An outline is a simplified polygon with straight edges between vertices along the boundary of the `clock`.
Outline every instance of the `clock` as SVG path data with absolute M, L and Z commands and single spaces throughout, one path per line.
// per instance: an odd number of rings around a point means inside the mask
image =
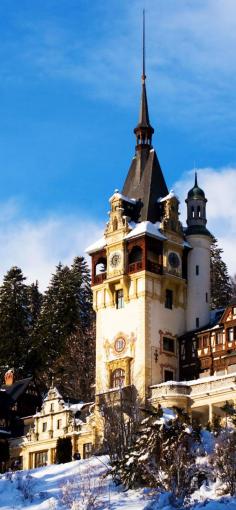
M 171 267 L 175 269 L 177 269 L 178 268 L 180 264 L 180 260 L 178 255 L 174 252 L 170 252 L 168 256 L 168 261 Z
M 119 252 L 115 252 L 111 254 L 110 259 L 110 264 L 113 268 L 117 267 L 120 263 L 121 259 L 121 254 Z

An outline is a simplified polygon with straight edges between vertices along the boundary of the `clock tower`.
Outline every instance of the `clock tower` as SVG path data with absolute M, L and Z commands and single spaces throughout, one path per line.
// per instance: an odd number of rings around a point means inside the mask
M 122 387 L 133 386 L 143 402 L 149 397 L 151 385 L 178 378 L 178 346 L 177 337 L 185 332 L 186 324 L 187 290 L 187 260 L 190 247 L 179 219 L 179 200 L 173 192 L 169 192 L 155 151 L 152 145 L 153 128 L 150 124 L 146 88 L 145 59 L 143 58 L 142 84 L 140 110 L 138 123 L 134 130 L 136 141 L 135 152 L 122 191 L 115 190 L 110 199 L 109 219 L 102 238 L 87 249 L 92 258 L 92 284 L 94 309 L 96 313 L 96 396 Z

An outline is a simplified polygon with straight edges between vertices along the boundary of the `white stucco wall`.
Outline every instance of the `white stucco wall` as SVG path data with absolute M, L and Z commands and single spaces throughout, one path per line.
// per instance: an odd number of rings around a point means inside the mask
M 188 255 L 188 277 L 187 300 L 186 323 L 187 332 L 196 328 L 196 318 L 199 317 L 199 328 L 205 325 L 209 322 L 210 300 L 210 237 L 197 235 L 191 235 L 186 238 L 192 247 L 192 249 Z M 199 265 L 199 275 L 196 274 L 196 266 Z M 208 303 L 206 300 L 206 293 L 208 297 Z

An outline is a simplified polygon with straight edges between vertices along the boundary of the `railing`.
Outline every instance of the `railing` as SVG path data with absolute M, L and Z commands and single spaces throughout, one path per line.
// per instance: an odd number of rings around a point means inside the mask
M 141 259 L 141 261 L 135 262 L 128 265 L 128 272 L 130 273 L 134 273 L 140 271 L 144 269 L 144 263 Z
M 162 266 L 159 264 L 155 262 L 153 262 L 149 260 L 147 260 L 147 270 L 156 274 L 162 274 Z
M 103 283 L 103 282 L 106 278 L 107 273 L 105 272 L 103 273 L 101 273 L 95 276 L 94 279 L 94 284 L 99 284 Z

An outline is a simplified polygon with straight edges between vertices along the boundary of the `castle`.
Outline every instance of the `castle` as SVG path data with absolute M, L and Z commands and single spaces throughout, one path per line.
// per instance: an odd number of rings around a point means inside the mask
M 197 176 L 186 198 L 186 227 L 179 221 L 179 200 L 173 191 L 169 191 L 155 150 L 152 145 L 153 128 L 150 122 L 146 89 L 145 58 L 143 58 L 143 67 L 140 111 L 138 123 L 134 130 L 136 141 L 135 152 L 122 191 L 115 190 L 110 199 L 109 220 L 105 227 L 104 236 L 88 248 L 92 261 L 92 278 L 93 304 L 96 315 L 96 360 L 95 405 L 89 404 L 90 415 L 81 419 L 81 409 L 66 404 L 55 388 L 51 387 L 41 409 L 34 417 L 34 424 L 20 444 L 24 468 L 35 467 L 41 463 L 53 462 L 57 437 L 68 434 L 72 439 L 74 453 L 79 452 L 82 458 L 92 452 L 92 446 L 102 439 L 100 414 L 102 402 L 110 395 L 123 394 L 129 399 L 129 389 L 134 389 L 139 400 L 144 404 L 182 407 L 203 424 L 212 421 L 214 415 L 222 415 L 221 408 L 227 401 L 236 404 L 236 303 L 232 302 L 225 310 L 210 312 L 210 249 L 212 236 L 207 228 L 206 199 L 204 191 L 199 187 Z M 19 441 L 16 445 L 19 451 Z
M 169 191 L 155 150 L 152 145 L 153 128 L 150 122 L 146 87 L 145 60 L 143 53 L 142 87 L 139 119 L 134 131 L 136 141 L 135 152 L 122 191 L 115 190 L 110 199 L 110 213 L 103 237 L 87 249 L 92 261 L 92 283 L 94 308 L 96 315 L 96 401 L 108 393 L 132 386 L 143 403 L 159 404 L 169 407 L 175 405 L 186 408 L 194 417 L 206 423 L 215 414 L 221 414 L 221 407 L 227 399 L 234 403 L 236 399 L 235 385 L 236 363 L 235 345 L 236 339 L 236 304 L 231 303 L 223 315 L 223 309 L 213 314 L 210 309 L 210 249 L 212 236 L 207 228 L 206 199 L 204 191 L 199 187 L 197 176 L 186 198 L 186 227 L 179 221 L 179 200 L 173 191 Z

